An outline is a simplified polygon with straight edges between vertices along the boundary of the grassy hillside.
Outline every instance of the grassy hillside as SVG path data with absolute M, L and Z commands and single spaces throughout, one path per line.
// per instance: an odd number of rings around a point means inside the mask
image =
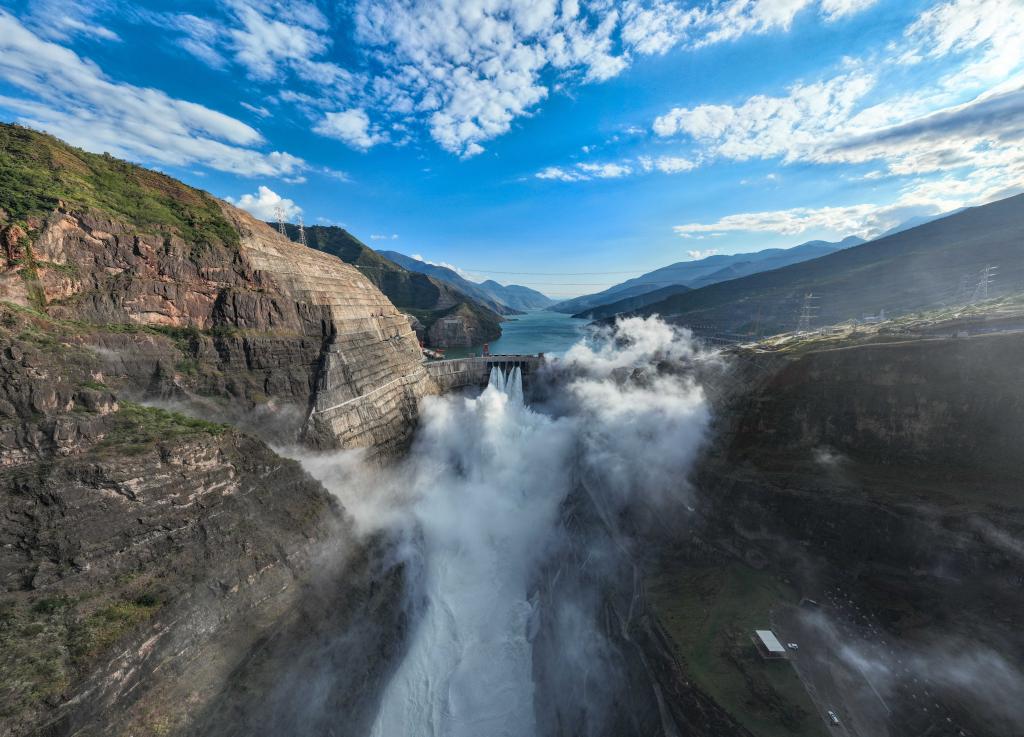
M 605 309 L 598 313 L 597 308 L 608 306 L 620 301 L 679 285 L 694 289 L 730 279 L 770 270 L 819 257 L 865 242 L 856 236 L 850 236 L 839 242 L 812 241 L 789 248 L 772 248 L 750 253 L 724 254 L 713 255 L 701 259 L 674 263 L 620 283 L 600 292 L 559 302 L 549 308 L 555 311 L 580 315 L 615 314 Z M 620 309 L 635 309 L 658 300 L 648 299 Z M 662 299 L 669 294 L 662 292 Z
M 598 306 L 575 315 L 572 317 L 590 319 L 602 319 L 626 312 L 632 312 L 643 308 L 649 305 L 657 303 L 674 295 L 691 291 L 688 287 L 681 285 L 673 285 L 651 291 L 624 298 L 609 304 Z
M 674 316 L 685 323 L 712 325 L 719 331 L 770 334 L 796 328 L 805 294 L 817 295 L 818 314 L 814 324 L 830 324 L 884 311 L 893 316 L 955 303 L 966 299 L 961 287 L 964 281 L 973 286 L 979 279 L 979 271 L 988 265 L 999 266 L 992 288 L 992 297 L 1021 291 L 1024 280 L 1024 194 L 968 210 L 884 238 L 808 261 L 678 294 L 640 309 L 638 313 Z
M 146 232 L 181 235 L 188 243 L 238 245 L 238 234 L 225 218 L 213 197 L 167 176 L 105 155 L 92 154 L 73 147 L 51 136 L 15 125 L 0 124 L 0 206 L 6 215 L 0 214 L 0 218 L 24 224 L 33 219 L 44 218 L 61 204 L 74 209 L 89 209 L 113 216 Z

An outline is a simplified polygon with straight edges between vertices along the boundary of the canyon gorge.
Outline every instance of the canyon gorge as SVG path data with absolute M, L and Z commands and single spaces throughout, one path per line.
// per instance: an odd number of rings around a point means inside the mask
M 839 637 L 835 672 L 866 671 L 888 713 L 874 735 L 1009 735 L 1024 728 L 1021 700 L 1024 511 L 1020 499 L 1024 342 L 1016 331 L 961 339 L 915 332 L 804 343 L 776 350 L 746 346 L 718 350 L 658 317 L 624 317 L 528 372 L 510 365 L 458 381 L 425 363 L 412 322 L 354 265 L 298 243 L 241 210 L 155 172 L 71 148 L 47 136 L 3 125 L 4 151 L 18 153 L 0 200 L 0 471 L 3 481 L 0 527 L 0 735 L 448 735 L 736 737 L 779 733 L 826 734 L 819 702 L 788 690 L 790 671 L 761 677 L 745 620 L 733 615 L 709 654 L 687 639 L 709 618 L 695 594 L 739 579 L 774 597 L 756 616 L 811 638 Z M 922 712 L 905 683 L 932 677 L 930 712 Z M 855 615 L 825 603 L 839 589 Z M 883 635 L 904 649 L 874 652 Z M 13 176 L 18 165 L 39 176 Z

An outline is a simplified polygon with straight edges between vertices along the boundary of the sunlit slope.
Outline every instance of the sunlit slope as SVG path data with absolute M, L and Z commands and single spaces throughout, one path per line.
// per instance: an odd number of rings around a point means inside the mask
M 416 316 L 428 331 L 439 318 L 461 315 L 479 325 L 485 340 L 500 337 L 500 316 L 480 301 L 440 279 L 408 269 L 368 247 L 345 229 L 333 226 L 307 226 L 305 230 L 309 246 L 333 255 L 355 266 L 389 298 L 399 309 Z M 286 231 L 291 240 L 298 240 L 298 229 L 296 225 L 285 224 Z
M 599 316 L 612 313 L 608 312 L 614 303 L 650 294 L 649 298 L 635 302 L 627 309 L 636 309 L 659 300 L 653 298 L 656 290 L 665 290 L 681 286 L 694 289 L 723 281 L 761 272 L 820 257 L 844 248 L 863 243 L 862 239 L 851 236 L 839 242 L 812 241 L 789 248 L 773 248 L 751 253 L 719 254 L 700 259 L 675 263 L 621 283 L 600 292 L 563 301 L 550 308 L 560 312 Z M 677 288 L 670 292 L 661 292 L 661 299 L 687 290 Z
M 765 334 L 795 329 L 806 294 L 815 294 L 816 324 L 830 324 L 885 310 L 891 316 L 949 304 L 969 298 L 985 266 L 998 266 L 990 291 L 992 297 L 1020 291 L 1024 282 L 1024 195 L 1018 195 L 934 221 L 896 234 L 809 261 L 677 294 L 641 309 L 637 313 L 678 317 L 682 323 L 706 325 L 723 332 L 757 332 Z

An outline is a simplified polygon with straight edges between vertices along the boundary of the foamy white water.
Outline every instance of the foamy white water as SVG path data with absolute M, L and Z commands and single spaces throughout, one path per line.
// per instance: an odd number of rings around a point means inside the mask
M 548 393 L 555 418 L 524 405 L 521 372 L 492 371 L 487 389 L 477 398 L 452 395 L 425 399 L 414 444 L 404 462 L 385 469 L 363 463 L 358 451 L 303 456 L 304 467 L 339 497 L 362 534 L 383 531 L 403 543 L 398 551 L 409 574 L 408 594 L 413 613 L 406 653 L 385 689 L 372 734 L 378 737 L 531 737 L 551 731 L 554 725 L 537 725 L 532 634 L 540 623 L 531 601 L 542 565 L 565 542 L 558 512 L 575 478 L 585 479 L 593 499 L 610 525 L 627 507 L 670 505 L 687 496 L 686 477 L 709 419 L 702 390 L 681 370 L 662 374 L 658 368 L 668 362 L 680 369 L 697 355 L 688 336 L 655 319 L 622 321 L 615 336 L 576 345 L 553 371 L 558 390 Z M 582 671 L 602 682 L 601 668 L 610 667 L 593 645 L 601 629 L 584 600 L 567 625 L 545 641 L 559 652 L 544 652 L 543 662 L 565 661 L 560 678 L 577 678 Z M 590 720 L 601 720 L 605 703 L 568 703 L 573 719 L 585 708 Z M 548 701 L 559 698 L 558 684 L 546 683 Z
M 423 568 L 421 596 L 425 607 L 413 632 L 408 654 L 386 690 L 373 734 L 379 737 L 478 737 L 482 736 L 533 737 L 536 731 L 533 702 L 532 649 L 528 634 L 532 611 L 528 588 L 568 487 L 568 460 L 573 436 L 567 425 L 534 412 L 523 404 L 521 372 L 516 368 L 507 376 L 494 368 L 488 388 L 478 398 L 439 401 L 428 407 L 413 455 L 417 460 L 415 516 Z

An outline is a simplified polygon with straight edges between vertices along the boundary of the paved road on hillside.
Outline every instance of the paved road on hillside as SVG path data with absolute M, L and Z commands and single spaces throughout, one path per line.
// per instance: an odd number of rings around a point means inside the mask
M 774 618 L 777 634 L 784 643 L 795 642 L 800 646 L 797 652 L 790 651 L 790 658 L 794 668 L 831 733 L 840 737 L 889 737 L 889 707 L 866 673 L 850 666 L 846 660 L 840 658 L 834 641 L 823 628 L 814 624 L 808 613 L 795 607 L 789 607 L 776 613 Z M 841 724 L 833 725 L 828 717 L 829 709 L 838 715 Z

